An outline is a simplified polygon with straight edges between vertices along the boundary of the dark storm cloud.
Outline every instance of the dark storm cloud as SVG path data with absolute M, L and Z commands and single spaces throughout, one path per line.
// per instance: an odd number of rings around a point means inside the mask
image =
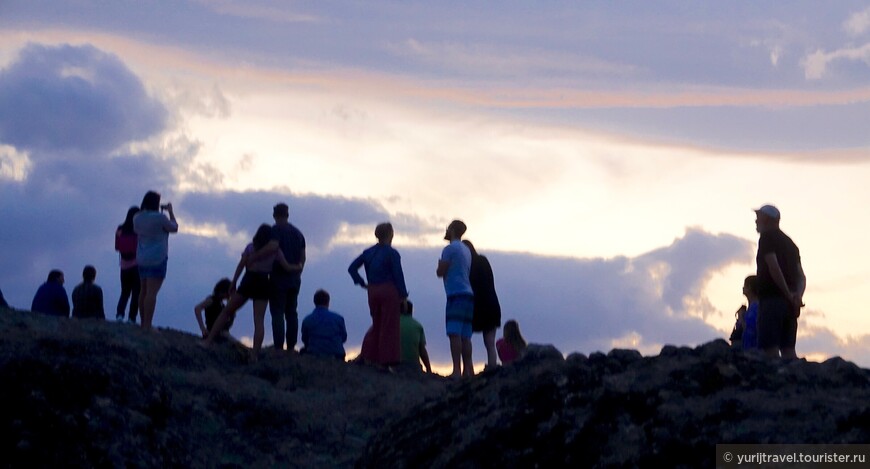
M 162 105 L 148 96 L 142 83 L 116 56 L 105 53 L 91 46 L 47 46 L 31 44 L 21 50 L 16 61 L 0 72 L 0 142 L 34 152 L 37 158 L 52 157 L 55 151 L 77 150 L 85 157 L 93 156 L 97 158 L 127 142 L 142 139 L 157 133 L 164 127 L 167 113 Z
M 138 203 L 145 191 L 152 187 L 167 187 L 173 180 L 165 159 L 152 154 L 109 156 L 111 152 L 123 144 L 153 136 L 164 130 L 167 111 L 160 102 L 148 96 L 142 83 L 117 57 L 100 51 L 91 46 L 46 46 L 31 44 L 19 51 L 17 59 L 0 72 L 0 143 L 12 146 L 29 157 L 31 168 L 22 181 L 0 179 L 0 207 L 4 220 L 4 229 L 0 231 L 0 248 L 6 269 L 3 276 L 4 286 L 21 302 L 22 294 L 16 291 L 43 277 L 47 269 L 63 264 L 65 258 L 75 259 L 73 266 L 95 261 L 104 246 L 110 246 L 115 226 L 120 222 L 128 206 Z

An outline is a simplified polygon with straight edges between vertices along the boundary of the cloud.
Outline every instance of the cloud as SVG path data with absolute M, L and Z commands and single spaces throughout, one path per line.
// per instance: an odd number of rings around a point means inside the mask
M 323 20 L 314 15 L 293 12 L 295 11 L 289 11 L 287 3 L 280 3 L 280 6 L 274 6 L 259 4 L 256 2 L 246 1 L 242 2 L 230 0 L 196 0 L 196 2 L 222 15 L 226 15 L 249 19 L 280 23 L 308 23 L 321 21 Z
M 691 314 L 690 307 L 693 300 L 701 296 L 703 288 L 715 272 L 732 263 L 739 262 L 746 263 L 752 261 L 754 243 L 728 234 L 712 235 L 698 228 L 688 229 L 682 238 L 678 239 L 670 246 L 652 251 L 636 259 L 634 263 L 636 267 L 646 270 L 651 278 L 658 281 L 661 288 L 661 299 L 674 314 L 685 316 Z M 700 313 L 711 313 L 708 309 Z
M 0 72 L 0 142 L 25 150 L 44 152 L 43 156 L 51 155 L 53 151 L 77 150 L 84 156 L 110 151 L 127 142 L 146 138 L 164 129 L 167 113 L 162 104 L 150 98 L 140 80 L 116 57 L 89 46 L 73 46 L 67 45 L 51 47 L 30 43 L 21 50 L 18 59 Z
M 387 48 L 394 54 L 442 71 L 458 72 L 465 76 L 495 77 L 506 78 L 557 77 L 626 76 L 638 73 L 638 67 L 630 65 L 610 62 L 602 59 L 544 49 L 514 46 L 507 49 L 482 43 L 474 44 L 440 41 L 427 41 L 410 38 Z
M 870 27 L 870 8 L 851 14 L 847 20 L 843 24 L 843 28 L 849 35 L 858 36 L 866 32 Z
M 287 203 L 290 208 L 291 222 L 300 228 L 306 236 L 306 242 L 310 249 L 327 250 L 344 231 L 358 228 L 371 238 L 375 224 L 385 221 L 391 221 L 397 231 L 410 236 L 437 232 L 438 228 L 430 225 L 413 216 L 390 214 L 380 203 L 370 200 L 354 198 L 294 194 L 288 191 L 252 191 L 246 192 L 225 191 L 219 192 L 185 194 L 179 207 L 196 223 L 225 226 L 230 233 L 245 233 L 251 236 L 260 223 L 272 223 L 272 207 L 279 202 Z
M 809 326 L 799 323 L 798 335 L 796 349 L 800 355 L 816 356 L 820 358 L 825 357 L 839 356 L 858 363 L 862 366 L 870 366 L 870 360 L 866 357 L 870 357 L 870 335 L 841 338 L 828 328 L 820 326 Z
M 806 79 L 811 80 L 817 80 L 822 78 L 826 75 L 829 65 L 836 61 L 864 62 L 865 64 L 870 65 L 870 43 L 857 47 L 852 47 L 840 49 L 830 52 L 826 52 L 822 50 L 818 50 L 806 56 L 802 63 Z

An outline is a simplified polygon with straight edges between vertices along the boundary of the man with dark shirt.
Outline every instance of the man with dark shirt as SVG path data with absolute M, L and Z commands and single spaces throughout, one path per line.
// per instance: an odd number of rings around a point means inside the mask
M 301 276 L 305 261 L 305 239 L 300 230 L 289 222 L 289 207 L 283 203 L 279 203 L 273 209 L 273 217 L 276 223 L 272 228 L 272 239 L 270 246 L 280 248 L 288 263 L 294 266 L 298 266 L 298 270 L 288 272 L 276 262 L 270 277 L 271 290 L 269 303 L 272 322 L 273 342 L 276 350 L 283 350 L 286 337 L 287 351 L 293 351 L 297 343 L 298 329 L 298 314 L 297 310 L 298 296 L 301 286 Z
M 770 357 L 796 358 L 795 348 L 798 319 L 806 286 L 806 279 L 802 268 L 799 249 L 791 239 L 779 229 L 780 211 L 772 205 L 765 205 L 756 210 L 756 229 L 760 236 L 756 261 L 757 265 L 759 308 L 757 323 L 758 345 Z
M 64 280 L 63 272 L 59 270 L 52 270 L 49 274 L 46 282 L 40 286 L 36 293 L 32 302 L 31 311 L 56 316 L 69 317 L 70 311 L 70 306 L 68 297 L 66 291 L 63 286 Z

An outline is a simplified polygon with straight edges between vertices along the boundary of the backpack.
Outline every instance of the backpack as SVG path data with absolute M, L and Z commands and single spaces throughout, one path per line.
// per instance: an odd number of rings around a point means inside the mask
M 115 250 L 119 252 L 122 259 L 125 260 L 133 260 L 136 258 L 137 242 L 137 235 L 133 233 L 124 233 L 120 230 L 116 232 L 115 243 Z

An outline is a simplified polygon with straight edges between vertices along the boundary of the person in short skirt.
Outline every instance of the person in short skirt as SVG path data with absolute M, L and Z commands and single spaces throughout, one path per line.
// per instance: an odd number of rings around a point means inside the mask
M 231 316 L 249 300 L 253 300 L 254 324 L 253 351 L 253 361 L 257 361 L 264 337 L 264 318 L 270 295 L 269 275 L 272 270 L 273 263 L 277 262 L 287 271 L 301 270 L 302 266 L 289 264 L 284 257 L 281 250 L 248 264 L 248 260 L 254 252 L 264 247 L 271 239 L 271 226 L 263 223 L 257 231 L 251 243 L 247 245 L 235 270 L 230 291 L 230 299 L 219 315 L 204 342 L 207 345 L 213 342 Z M 236 286 L 243 269 L 245 273 L 238 288 Z

